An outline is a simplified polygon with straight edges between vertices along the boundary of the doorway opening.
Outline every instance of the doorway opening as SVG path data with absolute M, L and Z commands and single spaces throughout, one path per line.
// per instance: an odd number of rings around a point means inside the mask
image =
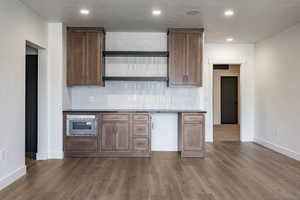
M 219 65 L 213 65 L 213 119 L 214 124 L 213 128 L 214 142 L 223 141 L 240 141 L 240 127 L 239 120 L 240 116 L 239 112 L 240 92 L 240 65 L 217 64 Z
M 26 45 L 25 80 L 25 150 L 26 156 L 25 163 L 27 167 L 31 167 L 34 163 L 36 159 L 37 150 L 38 132 L 38 49 Z

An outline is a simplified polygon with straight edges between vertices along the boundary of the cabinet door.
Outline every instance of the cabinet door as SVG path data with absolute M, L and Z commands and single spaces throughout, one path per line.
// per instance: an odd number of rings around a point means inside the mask
M 186 33 L 178 32 L 170 32 L 169 35 L 169 73 L 170 85 L 173 86 L 180 85 L 184 85 L 186 77 Z
M 85 77 L 87 86 L 88 85 L 102 85 L 103 81 L 102 80 L 102 58 L 103 38 L 103 34 L 100 32 L 95 32 L 97 31 L 93 32 L 87 32 L 87 58 L 85 72 L 86 77 Z
M 68 49 L 67 70 L 67 84 L 70 85 L 84 85 L 85 83 L 85 76 L 86 56 L 87 52 L 86 51 L 86 33 L 84 32 L 78 32 L 68 31 L 68 44 L 67 51 Z
M 97 152 L 98 145 L 97 142 L 97 137 L 93 136 L 68 136 L 64 137 L 64 151 L 67 152 L 79 152 L 77 153 L 84 152 Z
M 116 132 L 115 133 L 115 150 L 118 151 L 129 151 L 130 149 L 130 134 L 129 123 L 116 122 L 115 125 Z
M 201 86 L 202 84 L 202 57 L 202 34 L 198 33 L 187 33 L 187 43 L 186 54 L 187 58 L 186 71 L 187 76 L 186 81 L 186 85 L 197 86 Z
M 184 123 L 183 126 L 183 150 L 190 151 L 201 151 L 203 148 L 203 128 L 201 123 L 193 124 L 194 123 L 188 124 L 189 123 Z
M 114 149 L 114 143 L 115 127 L 114 123 L 107 122 L 103 122 L 102 125 L 102 129 L 100 135 L 101 133 L 101 151 L 113 151 Z

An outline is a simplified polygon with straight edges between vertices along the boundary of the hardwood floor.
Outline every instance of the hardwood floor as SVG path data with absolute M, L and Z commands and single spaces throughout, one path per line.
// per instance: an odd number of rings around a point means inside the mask
M 214 141 L 240 141 L 240 125 L 238 124 L 222 124 L 218 125 L 214 125 Z
M 231 200 L 300 200 L 300 162 L 289 158 L 252 143 L 238 143 L 226 142 L 228 143 L 207 144 L 207 157 L 204 159 L 192 158 L 180 159 L 176 152 L 154 152 L 152 158 L 70 158 L 63 160 L 38 161 L 35 165 L 29 168 L 27 176 L 0 192 L 0 200 L 7 200 L 132 200 Z
M 25 159 L 25 164 L 27 168 L 30 168 L 31 167 L 37 162 L 35 156 L 26 156 Z

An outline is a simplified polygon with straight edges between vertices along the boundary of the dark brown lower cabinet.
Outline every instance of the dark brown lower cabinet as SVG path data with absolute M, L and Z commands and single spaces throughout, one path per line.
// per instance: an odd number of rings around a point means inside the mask
M 102 124 L 100 138 L 100 142 L 101 144 L 99 149 L 103 152 L 108 151 L 108 152 L 112 152 L 114 149 L 114 135 L 115 137 L 114 130 L 115 128 L 114 123 L 110 122 L 103 122 Z
M 147 138 L 134 138 L 133 141 L 133 150 L 137 152 L 148 152 L 149 150 L 149 139 Z
M 101 139 L 101 151 L 104 152 L 106 151 L 111 152 L 126 152 L 130 151 L 130 126 L 129 122 L 103 122 L 102 124 Z
M 116 126 L 115 139 L 115 151 L 122 152 L 126 152 L 130 151 L 130 143 L 131 139 L 130 134 L 129 123 L 116 123 L 115 126 Z
M 81 137 L 75 136 L 67 136 L 65 128 L 64 135 L 64 150 L 65 156 L 95 156 L 130 157 L 147 157 L 151 156 L 150 139 L 151 139 L 150 122 L 150 117 L 149 113 L 141 113 L 137 114 L 133 113 L 103 113 L 98 115 L 98 136 L 94 137 L 90 136 Z M 65 118 L 64 124 L 66 124 L 66 116 Z
M 65 137 L 64 138 L 65 142 L 64 147 L 64 151 L 67 152 L 79 153 L 83 152 L 88 153 L 97 152 L 98 148 L 98 137 L 92 136 L 67 136 Z
M 181 157 L 204 157 L 205 155 L 205 151 L 204 124 L 204 116 L 203 114 L 193 113 L 183 113 L 179 115 L 179 149 L 181 152 Z
M 64 152 L 65 156 L 82 157 L 151 157 L 151 119 L 149 113 L 97 113 L 98 123 L 98 132 L 97 136 L 67 136 L 66 131 L 67 131 L 66 124 L 66 115 L 71 113 L 64 113 Z M 181 153 L 181 157 L 205 157 L 204 128 L 204 114 L 198 113 L 179 113 L 179 125 L 178 140 L 179 150 Z

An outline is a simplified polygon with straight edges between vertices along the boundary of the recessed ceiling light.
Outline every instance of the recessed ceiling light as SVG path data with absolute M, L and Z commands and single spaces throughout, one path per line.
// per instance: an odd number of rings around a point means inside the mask
M 231 38 L 227 38 L 226 40 L 227 42 L 231 42 L 235 39 Z
M 158 16 L 161 14 L 161 10 L 153 10 L 152 13 L 153 15 Z
M 84 15 L 88 15 L 90 12 L 90 11 L 86 9 L 82 9 L 81 8 L 80 13 Z
M 233 16 L 234 15 L 234 11 L 232 10 L 226 10 L 224 13 L 225 16 Z

